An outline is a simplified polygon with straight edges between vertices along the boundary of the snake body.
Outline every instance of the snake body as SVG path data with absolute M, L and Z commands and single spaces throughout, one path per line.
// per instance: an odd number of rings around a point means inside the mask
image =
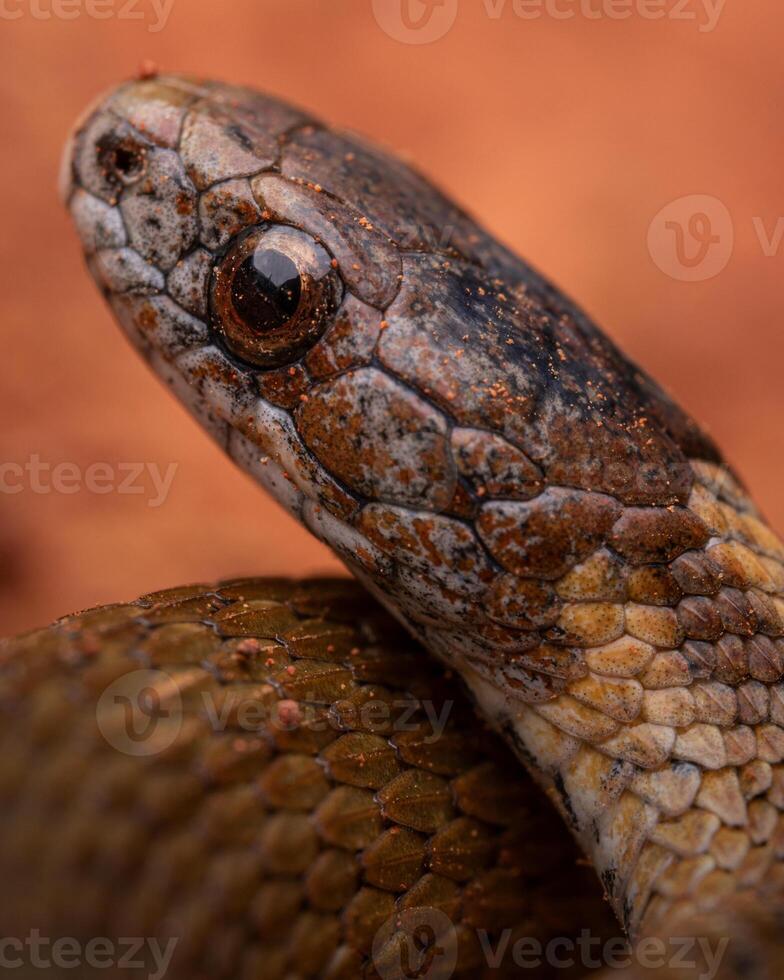
M 596 868 L 613 907 L 630 935 L 667 934 L 708 912 L 732 916 L 780 893 L 784 844 L 784 550 L 711 440 L 644 372 L 630 362 L 570 300 L 497 242 L 418 174 L 391 156 L 267 96 L 222 84 L 164 76 L 128 82 L 101 100 L 77 126 L 64 166 L 63 190 L 94 277 L 133 344 L 232 457 L 324 542 L 425 647 L 461 676 L 482 712 L 546 789 Z
M 247 980 L 393 978 L 416 975 L 502 978 L 514 975 L 513 946 L 520 939 L 576 938 L 583 928 L 602 938 L 617 934 L 590 870 L 577 864 L 578 851 L 501 740 L 480 726 L 454 681 L 448 682 L 410 638 L 351 580 L 288 581 L 259 579 L 178 588 L 78 614 L 0 646 L 0 869 L 0 920 L 4 936 L 27 937 L 33 927 L 48 937 L 108 938 L 147 937 L 136 976 L 189 980 Z M 412 948 L 403 962 L 397 945 L 401 934 L 415 936 L 420 929 L 438 941 L 441 953 L 432 965 Z M 124 707 L 139 704 L 142 692 L 156 712 L 135 710 L 129 726 Z M 25 959 L 3 945 L 3 967 Z

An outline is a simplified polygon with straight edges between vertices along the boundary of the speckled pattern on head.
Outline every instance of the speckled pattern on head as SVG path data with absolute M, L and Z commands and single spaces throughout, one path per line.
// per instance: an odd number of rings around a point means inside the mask
M 709 439 L 639 368 L 629 362 L 582 312 L 408 167 L 386 154 L 254 91 L 170 76 L 127 83 L 103 100 L 79 126 L 67 156 L 64 192 L 96 280 L 133 343 L 232 457 L 341 558 L 432 652 L 460 672 L 486 715 L 547 787 L 592 860 L 616 911 L 632 934 L 665 931 L 701 909 L 778 891 L 782 883 L 784 780 L 784 552 Z M 255 303 L 257 319 L 248 327 L 241 313 Z

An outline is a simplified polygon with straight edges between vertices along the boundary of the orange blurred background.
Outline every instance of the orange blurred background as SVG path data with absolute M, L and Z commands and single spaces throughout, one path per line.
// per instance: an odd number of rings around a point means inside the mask
M 64 612 L 183 582 L 244 573 L 301 573 L 339 569 L 336 561 L 226 461 L 129 349 L 90 281 L 55 189 L 60 147 L 74 118 L 94 95 L 151 59 L 163 69 L 200 73 L 262 87 L 405 152 L 495 232 L 568 290 L 708 427 L 746 478 L 775 527 L 784 527 L 784 454 L 781 450 L 784 243 L 776 253 L 777 221 L 784 227 L 781 33 L 784 10 L 770 1 L 664 0 L 665 17 L 650 20 L 651 0 L 543 0 L 537 18 L 516 17 L 511 0 L 448 0 L 432 17 L 455 17 L 453 27 L 433 43 L 409 44 L 379 27 L 429 15 L 419 0 L 381 0 L 378 18 L 369 0 L 174 0 L 164 27 L 149 0 L 104 0 L 97 20 L 89 0 L 5 0 L 0 15 L 2 254 L 0 393 L 0 463 L 25 463 L 34 453 L 47 463 L 135 462 L 178 467 L 166 504 L 150 508 L 148 495 L 78 493 L 0 493 L 0 634 L 39 625 Z M 734 248 L 725 268 L 704 281 L 686 282 L 662 272 L 648 250 L 648 229 L 660 208 L 687 195 L 709 195 L 724 203 L 734 228 Z M 575 16 L 563 20 L 549 13 L 571 9 Z

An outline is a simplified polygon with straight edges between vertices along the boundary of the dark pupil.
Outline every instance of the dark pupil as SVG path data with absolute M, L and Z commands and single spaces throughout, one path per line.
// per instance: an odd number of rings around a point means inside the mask
M 237 313 L 248 325 L 261 332 L 266 332 L 282 326 L 295 314 L 299 304 L 301 293 L 301 281 L 296 265 L 289 257 L 273 249 L 258 249 L 253 255 L 248 257 L 235 273 L 232 285 L 232 302 Z

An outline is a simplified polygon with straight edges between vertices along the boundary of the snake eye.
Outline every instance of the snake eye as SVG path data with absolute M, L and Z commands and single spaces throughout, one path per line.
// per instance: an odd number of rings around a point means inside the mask
M 211 297 L 213 326 L 231 353 L 255 366 L 272 367 L 296 360 L 323 334 L 341 298 L 340 280 L 333 268 L 328 253 L 306 233 L 287 226 L 259 226 L 242 233 L 232 244 L 213 270 Z

